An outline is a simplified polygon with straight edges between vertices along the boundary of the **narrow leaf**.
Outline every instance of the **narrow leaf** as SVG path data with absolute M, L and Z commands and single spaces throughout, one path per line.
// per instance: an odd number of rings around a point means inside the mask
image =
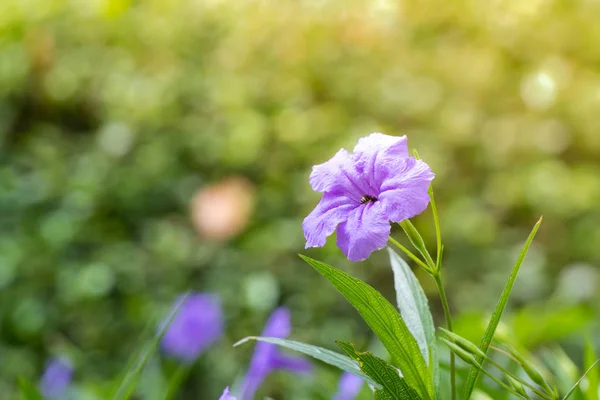
M 598 392 L 600 387 L 600 372 L 597 368 L 589 371 L 587 378 L 588 383 L 586 393 L 586 400 L 599 400 Z M 594 345 L 590 336 L 588 335 L 585 342 L 584 353 L 584 363 L 586 369 L 592 366 L 594 362 L 594 360 L 598 358 L 594 348 Z
M 439 367 L 437 351 L 437 345 L 435 333 L 435 328 L 429 307 L 427 298 L 418 280 L 407 263 L 394 251 L 390 247 L 388 250 L 391 264 L 394 275 L 394 281 L 397 303 L 400 313 L 409 330 L 417 342 L 424 358 L 428 363 L 430 369 L 433 375 L 435 387 L 439 387 Z
M 589 372 L 600 362 L 600 359 L 597 359 L 586 371 L 583 375 L 568 392 L 563 398 L 562 400 L 567 400 L 573 393 L 581 383 Z
M 508 281 L 502 293 L 499 301 L 493 313 L 490 321 L 487 327 L 479 347 L 486 355 L 506 305 L 521 265 L 534 238 L 542 222 L 542 218 L 540 218 L 533 228 L 521 251 L 518 259 L 512 270 Z M 472 367 L 467 378 L 465 385 L 465 399 L 469 399 L 472 393 L 480 372 L 478 368 Z M 481 365 L 484 361 L 482 357 L 477 357 L 477 360 Z
M 406 400 L 419 400 L 420 398 L 415 390 L 408 386 L 404 379 L 400 376 L 398 370 L 381 359 L 367 352 L 357 352 L 352 344 L 339 341 L 337 343 L 348 356 L 359 362 L 362 371 L 380 384 L 381 389 L 375 389 L 375 399 Z
M 357 362 L 346 356 L 337 352 L 328 349 L 291 340 L 268 337 L 257 337 L 252 336 L 242 339 L 233 345 L 235 347 L 252 340 L 270 343 L 298 352 L 302 353 L 359 377 L 371 385 L 376 387 L 380 387 L 380 385 L 362 372 Z
M 427 399 L 434 397 L 433 381 L 417 342 L 410 332 L 401 316 L 391 303 L 373 288 L 364 282 L 326 264 L 301 255 L 303 259 L 331 282 L 336 288 L 357 310 L 388 351 L 400 369 L 408 385 L 415 389 L 422 398 Z
M 160 342 L 166 331 L 178 313 L 182 304 L 186 301 L 188 295 L 185 295 L 179 302 L 177 306 L 172 311 L 166 323 L 162 324 L 160 331 L 144 345 L 132 365 L 129 366 L 121 383 L 112 398 L 114 400 L 121 400 L 128 399 L 133 391 L 144 368 L 155 352 Z

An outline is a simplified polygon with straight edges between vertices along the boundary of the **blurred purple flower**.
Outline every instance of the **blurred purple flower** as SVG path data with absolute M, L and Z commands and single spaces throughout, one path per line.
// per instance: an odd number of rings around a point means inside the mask
M 186 298 L 184 294 L 178 298 L 173 307 L 173 313 L 178 309 L 177 314 L 167 329 L 161 341 L 161 347 L 165 353 L 186 363 L 192 363 L 205 349 L 213 344 L 222 336 L 224 328 L 224 321 L 219 298 L 213 294 L 201 293 L 191 293 Z M 168 317 L 163 324 L 168 321 L 170 317 Z
M 249 400 L 253 399 L 256 392 L 266 377 L 273 371 L 278 369 L 282 369 L 298 373 L 310 373 L 312 370 L 312 366 L 306 359 L 281 353 L 276 345 L 259 341 L 256 345 L 249 369 L 246 375 L 240 391 L 241 400 Z M 283 307 L 278 307 L 271 315 L 265 326 L 261 336 L 268 337 L 286 338 L 290 334 L 291 328 L 291 320 L 289 310 Z
M 338 391 L 332 400 L 354 400 L 358 395 L 363 385 L 363 380 L 360 378 L 348 372 L 344 372 L 340 378 L 338 386 Z
M 395 137 L 373 132 L 369 136 L 360 139 L 352 154 L 342 149 L 330 160 L 322 164 L 314 166 L 310 176 L 310 184 L 315 191 L 325 193 L 316 208 L 304 219 L 303 226 L 307 247 L 322 247 L 326 242 L 326 238 L 337 230 L 337 244 L 350 261 L 361 261 L 367 258 L 371 252 L 385 247 L 390 234 L 390 221 L 399 222 L 419 214 L 425 210 L 429 202 L 428 188 L 434 176 L 429 166 L 424 162 L 409 156 L 406 136 Z
M 73 368 L 71 362 L 65 358 L 52 358 L 46 365 L 43 375 L 39 384 L 39 390 L 41 395 L 46 399 L 52 400 L 64 398 L 67 390 L 71 382 L 73 373 Z
M 232 396 L 229 390 L 229 387 L 226 387 L 221 396 L 219 399 L 220 400 L 237 400 L 233 395 Z

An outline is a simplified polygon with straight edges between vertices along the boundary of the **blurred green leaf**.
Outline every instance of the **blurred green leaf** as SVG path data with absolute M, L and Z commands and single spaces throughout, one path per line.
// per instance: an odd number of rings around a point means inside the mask
M 145 400 L 167 400 L 165 396 L 167 385 L 162 369 L 160 359 L 155 356 L 151 357 L 144 368 L 139 380 L 139 395 Z
M 21 395 L 22 400 L 43 400 L 43 399 L 36 386 L 29 381 L 23 378 L 19 378 L 18 383 Z
M 163 336 L 174 319 L 177 315 L 181 307 L 187 299 L 188 294 L 184 294 L 179 301 L 176 307 L 171 310 L 169 316 L 160 327 L 159 331 L 153 335 L 151 339 L 147 340 L 142 349 L 137 352 L 137 356 L 132 364 L 129 365 L 119 386 L 112 397 L 113 400 L 122 400 L 129 399 L 132 393 L 135 389 L 136 385 L 141 374 L 147 364 L 155 353 Z M 149 331 L 154 331 L 152 326 Z
M 350 358 L 339 353 L 328 349 L 291 340 L 268 337 L 258 337 L 250 336 L 239 341 L 233 346 L 238 346 L 252 340 L 275 344 L 304 354 L 336 367 L 342 370 L 353 374 L 361 378 L 371 385 L 378 387 L 379 384 L 361 371 L 358 364 Z
M 600 389 L 600 372 L 598 368 L 592 368 L 594 364 L 598 360 L 598 356 L 592 340 L 589 334 L 586 338 L 584 346 L 584 368 L 588 369 L 587 378 L 586 400 L 599 400 L 599 396 L 598 393 Z
M 586 371 L 570 390 L 569 390 L 563 398 L 563 400 L 567 400 L 579 386 L 586 376 L 586 375 L 592 371 L 598 362 L 600 362 L 600 359 L 597 359 Z
M 569 391 L 572 386 L 574 381 L 580 376 L 580 372 L 572 359 L 568 356 L 564 350 L 557 345 L 553 345 L 548 349 L 543 349 L 541 353 L 545 364 L 547 365 L 555 379 L 560 393 L 565 393 Z
M 410 332 L 400 314 L 389 301 L 373 288 L 367 284 L 339 270 L 319 261 L 300 255 L 300 257 L 331 282 L 334 286 L 357 310 L 368 325 L 382 342 L 400 369 L 407 383 L 418 392 L 420 396 L 425 399 L 434 398 L 433 379 L 416 341 Z
M 590 306 L 579 305 L 568 307 L 562 307 L 555 305 L 534 305 L 517 310 L 512 316 L 507 317 L 507 322 L 516 336 L 515 340 L 524 346 L 531 348 L 535 347 L 543 343 L 558 340 L 575 333 L 579 331 L 594 319 L 594 311 Z
M 380 384 L 381 388 L 375 390 L 375 399 L 412 400 L 422 399 L 415 390 L 406 384 L 405 380 L 401 377 L 398 370 L 381 359 L 368 352 L 356 352 L 353 344 L 339 341 L 337 343 L 348 356 L 359 362 L 361 371 L 362 371 L 374 380 Z
M 533 228 L 523 247 L 515 265 L 512 270 L 508 281 L 500 297 L 500 299 L 493 313 L 479 347 L 486 355 L 501 318 L 509 297 L 521 265 L 534 238 L 542 222 L 542 218 L 540 218 Z M 465 385 L 465 398 L 470 398 L 480 372 L 478 368 L 472 367 Z M 482 365 L 484 361 L 482 357 L 477 357 L 477 362 Z

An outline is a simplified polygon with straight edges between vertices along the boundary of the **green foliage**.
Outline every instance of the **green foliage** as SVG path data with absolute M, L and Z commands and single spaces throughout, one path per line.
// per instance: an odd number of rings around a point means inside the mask
M 25 379 L 21 378 L 18 381 L 21 394 L 21 400 L 43 400 L 42 397 L 35 386 L 29 381 Z
M 540 218 L 533 228 L 522 249 L 518 259 L 512 270 L 508 281 L 502 293 L 482 339 L 479 347 L 485 355 L 488 350 L 497 328 L 507 303 L 521 265 L 534 238 L 542 222 L 542 218 Z M 467 399 L 470 397 L 480 372 L 479 368 L 473 366 L 465 384 L 465 396 Z M 477 364 L 482 364 L 484 360 L 482 356 L 477 356 Z
M 339 341 L 338 344 L 347 355 L 358 362 L 362 371 L 369 376 L 379 384 L 381 388 L 375 390 L 375 399 L 380 400 L 417 400 L 421 399 L 417 392 L 407 384 L 403 378 L 399 376 L 399 371 L 381 359 L 367 352 L 356 352 L 353 344 Z
M 427 399 L 434 397 L 433 380 L 426 363 L 420 351 L 418 344 L 407 327 L 402 317 L 394 307 L 378 292 L 367 284 L 345 273 L 326 264 L 301 255 L 303 259 L 322 275 L 330 281 L 334 286 L 357 310 L 368 325 L 381 341 L 399 367 L 408 385 L 417 391 L 422 398 Z
M 543 319 L 518 332 L 525 346 L 545 347 L 551 341 L 569 340 L 568 355 L 580 354 L 584 343 L 568 339 L 599 315 L 598 264 L 600 260 L 600 126 L 597 103 L 599 51 L 598 3 L 589 1 L 419 2 L 335 0 L 190 1 L 148 0 L 46 1 L 0 0 L 0 292 L 0 394 L 12 395 L 19 375 L 35 382 L 48 355 L 65 352 L 75 360 L 76 383 L 88 398 L 107 398 L 97 394 L 127 361 L 143 328 L 183 290 L 212 290 L 222 296 L 229 319 L 227 336 L 198 362 L 186 384 L 187 392 L 214 399 L 248 360 L 250 349 L 230 349 L 234 340 L 260 332 L 268 311 L 280 302 L 293 308 L 295 337 L 323 346 L 342 336 L 364 344 L 370 337 L 353 312 L 294 256 L 304 246 L 300 223 L 318 200 L 306 182 L 309 168 L 372 130 L 407 136 L 436 172 L 436 198 L 445 237 L 446 286 L 456 318 L 473 321 L 471 340 L 480 340 L 479 326 L 505 283 L 505 269 L 532 218 L 543 214 L 547 221 L 529 256 L 503 322 L 524 327 L 507 313 L 524 307 Z M 206 185 L 232 175 L 244 176 L 254 185 L 256 208 L 242 233 L 225 241 L 199 236 L 190 220 L 190 199 Z M 350 265 L 333 242 L 308 254 L 345 269 L 391 297 L 393 289 L 385 254 L 377 254 L 365 263 Z M 290 394 L 290 398 L 314 398 L 307 387 L 283 378 L 269 381 L 268 392 Z M 429 245 L 435 234 L 419 218 L 414 222 Z M 319 369 L 317 375 L 332 392 L 336 378 Z M 425 293 L 433 297 L 434 289 L 424 280 Z M 441 321 L 441 309 L 433 307 L 435 321 Z

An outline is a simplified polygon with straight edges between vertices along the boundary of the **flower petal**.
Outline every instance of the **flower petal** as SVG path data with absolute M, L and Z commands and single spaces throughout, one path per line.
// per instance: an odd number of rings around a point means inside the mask
M 287 308 L 283 307 L 279 307 L 273 311 L 268 320 L 262 333 L 262 336 L 268 337 L 272 337 L 285 338 L 290 335 L 291 329 L 291 319 L 290 312 Z
M 258 342 L 255 349 L 251 362 L 240 391 L 240 396 L 241 400 L 246 400 L 253 399 L 255 393 L 268 375 L 276 366 L 276 361 L 278 354 L 277 346 L 273 344 L 264 342 Z M 272 313 L 267 322 L 261 336 L 284 338 L 290 335 L 291 328 L 291 319 L 289 310 L 284 307 L 279 307 Z
M 337 226 L 348 218 L 349 213 L 360 205 L 360 203 L 340 194 L 330 192 L 326 192 L 316 207 L 303 221 L 303 228 L 306 241 L 306 248 L 313 247 L 322 247 L 326 242 L 326 238 L 334 232 Z
M 224 319 L 219 298 L 214 294 L 193 292 L 186 297 L 180 296 L 173 306 L 173 310 L 178 309 L 178 312 L 169 325 L 161 341 L 161 347 L 165 353 L 182 361 L 191 363 L 206 349 L 214 343 L 222 336 L 224 329 Z M 172 314 L 163 321 L 158 330 L 163 328 L 165 323 L 171 319 Z
M 231 394 L 229 390 L 229 387 L 226 387 L 221 396 L 219 399 L 220 400 L 236 400 L 236 398 L 232 395 Z
M 334 191 L 359 201 L 361 197 L 369 191 L 369 187 L 368 183 L 361 179 L 361 175 L 355 168 L 356 163 L 353 155 L 349 153 L 345 150 L 341 148 L 331 159 L 324 163 L 314 166 L 310 175 L 309 180 L 311 186 L 315 191 L 320 192 Z
M 428 192 L 429 185 L 435 176 L 428 165 L 423 161 L 412 158 L 405 158 L 386 169 L 382 182 L 378 198 L 383 206 L 386 217 L 393 222 L 399 222 L 406 219 L 414 217 L 424 211 L 429 203 L 430 199 Z
M 403 136 L 399 137 L 387 135 L 377 132 L 375 132 L 363 138 L 359 139 L 358 143 L 355 147 L 353 153 L 356 155 L 360 153 L 384 153 L 385 156 L 393 156 L 400 158 L 409 157 L 407 142 L 407 137 Z
M 367 137 L 360 139 L 355 149 L 353 154 L 355 162 L 354 168 L 357 172 L 361 182 L 365 182 L 364 186 L 368 186 L 369 191 L 362 193 L 377 197 L 379 193 L 379 189 L 387 171 L 393 166 L 403 159 L 408 157 L 407 140 L 406 136 L 400 137 L 389 136 L 379 133 L 373 133 Z
M 50 360 L 47 364 L 39 385 L 39 391 L 46 399 L 56 399 L 63 398 L 71 382 L 73 373 L 73 367 L 70 361 L 66 358 L 55 358 Z
M 347 257 L 351 261 L 355 262 L 364 260 L 374 251 L 381 249 L 385 247 L 389 238 L 391 229 L 388 218 L 385 216 L 383 207 L 380 201 L 373 203 L 367 203 L 355 209 L 349 216 L 348 220 L 339 225 L 337 232 L 337 244 Z

